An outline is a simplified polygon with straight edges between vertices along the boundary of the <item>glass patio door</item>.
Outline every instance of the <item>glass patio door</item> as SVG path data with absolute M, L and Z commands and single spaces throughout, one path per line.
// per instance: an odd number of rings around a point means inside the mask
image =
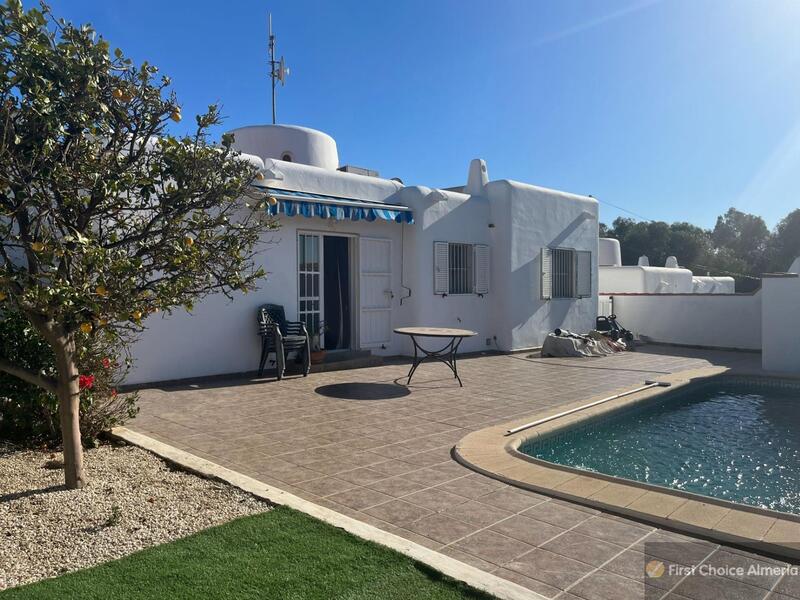
M 322 262 L 322 236 L 317 234 L 298 234 L 298 292 L 299 303 L 298 310 L 299 320 L 305 323 L 310 336 L 318 329 L 322 316 L 323 289 L 321 283 L 323 267 Z M 323 337 L 321 334 L 320 339 L 320 346 L 324 348 Z

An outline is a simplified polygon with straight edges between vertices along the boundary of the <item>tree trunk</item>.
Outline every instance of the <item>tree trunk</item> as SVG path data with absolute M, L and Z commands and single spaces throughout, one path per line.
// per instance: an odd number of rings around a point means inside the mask
M 62 439 L 66 486 L 71 489 L 77 489 L 85 487 L 87 480 L 84 470 L 79 418 L 80 400 L 79 374 L 75 359 L 76 354 L 74 340 L 61 338 L 54 349 L 58 376 L 57 392 Z

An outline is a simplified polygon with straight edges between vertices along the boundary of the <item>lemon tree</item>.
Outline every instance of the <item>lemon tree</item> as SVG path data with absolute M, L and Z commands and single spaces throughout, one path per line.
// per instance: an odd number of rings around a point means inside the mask
M 252 289 L 263 273 L 252 261 L 263 229 L 274 226 L 258 205 L 252 185 L 258 170 L 234 152 L 230 135 L 212 145 L 209 130 L 221 122 L 216 106 L 196 118 L 191 135 L 170 136 L 169 125 L 182 119 L 181 109 L 167 79 L 151 64 L 135 65 L 87 25 L 77 26 L 53 18 L 47 5 L 26 11 L 18 0 L 8 0 L 0 10 L 0 309 L 20 311 L 54 351 L 57 375 L 34 372 L 15 363 L 13 356 L 0 357 L 0 369 L 43 388 L 58 397 L 67 486 L 75 488 L 86 484 L 78 419 L 80 387 L 76 358 L 80 349 L 94 335 L 128 340 L 126 332 L 137 331 L 148 314 L 187 307 L 209 293 L 231 294 Z

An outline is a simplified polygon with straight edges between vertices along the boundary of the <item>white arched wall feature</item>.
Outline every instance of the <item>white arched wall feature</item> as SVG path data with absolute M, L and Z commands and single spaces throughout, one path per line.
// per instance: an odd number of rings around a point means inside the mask
M 304 127 L 285 125 L 257 125 L 239 128 L 231 131 L 234 136 L 234 146 L 237 150 L 258 156 L 265 160 L 270 159 L 282 160 L 288 154 L 292 162 L 321 168 L 333 171 L 339 167 L 338 151 L 335 140 L 323 132 Z

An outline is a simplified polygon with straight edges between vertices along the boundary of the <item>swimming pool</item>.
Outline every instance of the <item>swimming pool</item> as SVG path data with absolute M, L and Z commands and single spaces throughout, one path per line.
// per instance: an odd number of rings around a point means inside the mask
M 657 397 L 524 442 L 518 450 L 532 457 L 557 464 L 787 513 L 800 514 L 800 384 L 775 380 L 725 377 L 671 391 Z

